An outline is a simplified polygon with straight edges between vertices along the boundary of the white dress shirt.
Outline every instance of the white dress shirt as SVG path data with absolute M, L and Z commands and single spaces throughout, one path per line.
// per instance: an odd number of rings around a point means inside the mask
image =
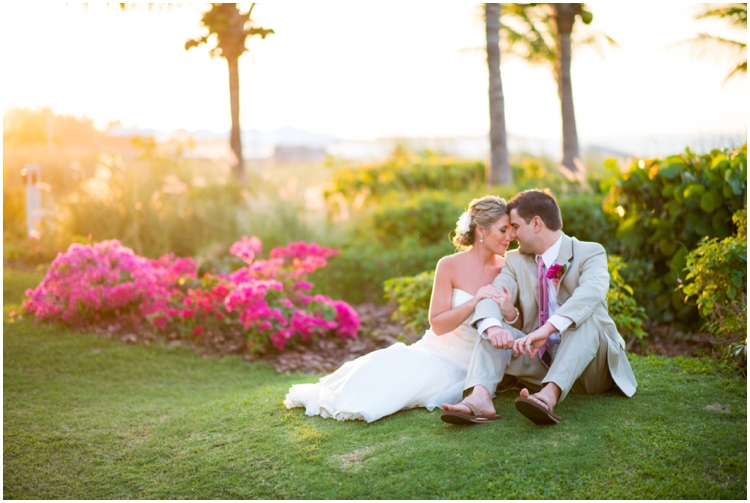
M 571 319 L 560 315 L 555 314 L 559 307 L 557 299 L 557 288 L 552 279 L 546 278 L 549 295 L 548 304 L 550 318 L 547 320 L 558 330 L 550 336 L 550 341 L 554 342 L 559 340 L 559 334 L 563 333 L 573 323 Z M 547 271 L 555 262 L 559 253 L 562 241 L 562 232 L 559 239 L 541 255 Z M 500 326 L 507 329 L 507 327 L 498 320 L 494 318 L 486 318 L 478 322 L 477 328 L 482 338 L 487 339 L 486 329 L 495 326 Z M 539 255 L 535 255 L 535 262 Z

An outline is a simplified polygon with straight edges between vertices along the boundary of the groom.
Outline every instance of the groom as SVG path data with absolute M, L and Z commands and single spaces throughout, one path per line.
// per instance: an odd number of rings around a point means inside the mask
M 520 248 L 507 253 L 505 266 L 494 282 L 499 291 L 508 292 L 516 310 L 516 319 L 505 319 L 494 299 L 484 299 L 477 305 L 472 323 L 482 335 L 473 353 L 465 385 L 464 400 L 456 405 L 444 404 L 441 419 L 450 423 L 473 424 L 497 420 L 492 400 L 496 387 L 507 373 L 526 385 L 541 390 L 532 395 L 524 388 L 515 402 L 518 411 L 536 424 L 557 424 L 561 419 L 552 410 L 569 392 L 594 394 L 606 391 L 614 384 L 628 397 L 634 395 L 637 384 L 625 353 L 625 344 L 608 313 L 606 297 L 609 281 L 606 253 L 601 244 L 579 241 L 562 233 L 562 220 L 559 207 L 549 191 L 533 189 L 522 192 L 508 202 L 511 225 Z

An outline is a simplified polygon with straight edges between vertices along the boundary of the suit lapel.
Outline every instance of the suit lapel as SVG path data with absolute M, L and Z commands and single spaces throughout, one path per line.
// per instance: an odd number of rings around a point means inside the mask
M 561 278 L 557 285 L 557 300 L 561 305 L 560 293 L 562 289 L 560 287 L 563 280 L 570 268 L 570 265 L 573 259 L 573 244 L 572 239 L 563 233 L 560 249 L 556 260 L 556 264 L 567 267 Z

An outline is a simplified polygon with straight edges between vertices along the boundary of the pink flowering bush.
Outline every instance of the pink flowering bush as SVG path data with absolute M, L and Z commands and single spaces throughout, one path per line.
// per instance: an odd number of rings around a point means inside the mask
M 244 237 L 230 248 L 230 253 L 240 258 L 246 265 L 228 274 L 205 274 L 200 280 L 196 276 L 196 264 L 190 259 L 177 259 L 170 254 L 155 261 L 138 256 L 115 240 L 90 245 L 74 244 L 55 259 L 41 284 L 28 292 L 23 306 L 40 320 L 56 320 L 77 325 L 94 324 L 106 321 L 128 322 L 137 326 L 145 322 L 161 332 L 178 333 L 184 337 L 202 340 L 239 336 L 251 352 L 264 352 L 272 346 L 281 351 L 290 344 L 332 334 L 342 338 L 354 338 L 359 328 L 359 316 L 347 303 L 311 292 L 313 285 L 306 280 L 307 275 L 327 264 L 327 260 L 339 251 L 310 243 L 293 243 L 286 247 L 272 249 L 268 259 L 256 259 L 262 251 L 262 242 L 256 237 Z
M 40 320 L 57 320 L 76 325 L 82 325 L 112 320 L 130 322 L 138 325 L 150 315 L 166 308 L 171 300 L 170 289 L 182 278 L 195 278 L 196 267 L 192 259 L 176 258 L 172 255 L 166 255 L 157 260 L 139 256 L 116 240 L 110 240 L 91 245 L 71 244 L 66 253 L 60 253 L 53 261 L 44 279 L 36 288 L 27 290 L 23 308 Z
M 313 285 L 306 280 L 307 275 L 328 264 L 326 259 L 336 255 L 339 251 L 310 243 L 293 243 L 286 247 L 272 249 L 268 259 L 255 259 L 262 249 L 260 239 L 245 237 L 231 247 L 230 253 L 242 259 L 246 265 L 228 274 L 205 274 L 202 279 L 184 290 L 175 290 L 170 308 L 149 316 L 153 325 L 163 330 L 172 328 L 199 338 L 211 338 L 227 330 L 239 330 L 244 336 L 248 348 L 253 352 L 265 352 L 271 345 L 279 350 L 298 341 L 307 341 L 330 334 L 343 338 L 355 338 L 359 327 L 359 316 L 346 302 L 333 300 L 323 295 L 309 295 Z

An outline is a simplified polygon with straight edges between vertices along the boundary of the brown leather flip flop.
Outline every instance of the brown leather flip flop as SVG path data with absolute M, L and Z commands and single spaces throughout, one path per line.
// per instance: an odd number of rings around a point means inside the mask
M 516 398 L 515 402 L 515 406 L 518 411 L 527 418 L 536 424 L 542 425 L 551 424 L 556 424 L 561 422 L 561 418 L 553 413 L 553 409 L 550 405 L 547 399 L 534 393 L 533 397 L 547 405 L 547 410 L 536 402 L 528 398 L 520 397 Z
M 492 415 L 492 416 L 480 414 L 476 407 L 469 403 L 461 401 L 460 404 L 464 405 L 471 410 L 472 415 L 459 413 L 460 412 L 446 411 L 441 412 L 441 420 L 448 423 L 465 425 L 472 424 L 482 424 L 492 422 L 502 418 L 498 415 Z

